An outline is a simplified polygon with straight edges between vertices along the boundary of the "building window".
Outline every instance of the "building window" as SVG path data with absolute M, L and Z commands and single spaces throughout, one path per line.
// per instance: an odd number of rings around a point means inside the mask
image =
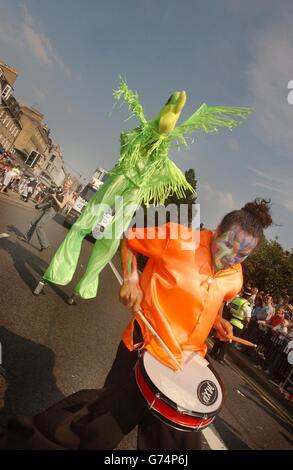
M 25 162 L 29 167 L 34 168 L 38 162 L 41 156 L 38 152 L 34 151 L 32 151 L 29 156 L 26 160 Z
M 2 96 L 4 99 L 8 99 L 11 93 L 12 89 L 13 88 L 9 85 L 6 85 L 3 90 L 2 92 Z

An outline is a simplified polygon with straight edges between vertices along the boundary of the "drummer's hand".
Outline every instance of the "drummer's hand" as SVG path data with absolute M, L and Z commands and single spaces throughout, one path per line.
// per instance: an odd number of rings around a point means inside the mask
M 222 316 L 218 315 L 215 322 L 213 326 L 217 333 L 217 337 L 222 341 L 227 341 L 231 342 L 232 340 L 231 338 L 233 334 L 233 328 L 230 322 L 224 319 Z
M 135 282 L 130 280 L 125 280 L 120 290 L 120 302 L 125 305 L 128 309 L 134 312 L 136 312 L 139 310 L 143 295 L 142 291 L 139 285 L 139 282 Z

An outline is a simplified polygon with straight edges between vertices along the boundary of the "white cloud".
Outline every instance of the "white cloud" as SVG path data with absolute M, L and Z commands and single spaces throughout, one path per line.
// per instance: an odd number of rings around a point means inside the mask
M 48 66 L 53 66 L 51 65 L 56 64 L 67 73 L 68 76 L 70 76 L 70 70 L 58 56 L 55 52 L 49 39 L 49 38 L 42 33 L 37 31 L 38 27 L 35 23 L 26 6 L 22 5 L 24 13 L 24 18 L 22 26 L 24 37 L 28 45 L 35 56 L 41 65 L 44 64 Z
M 262 178 L 263 178 L 274 183 L 276 183 L 282 185 L 282 186 L 285 185 L 293 187 L 293 177 L 281 176 L 280 177 L 275 175 L 273 176 L 262 171 L 252 167 L 248 167 L 249 169 Z
M 52 58 L 48 55 L 47 50 L 44 39 L 41 35 L 36 33 L 31 27 L 26 24 L 23 25 L 23 30 L 26 41 L 28 45 L 38 60 L 40 64 L 51 65 L 53 64 Z
M 293 134 L 292 130 L 293 112 L 293 106 L 288 103 L 287 99 L 289 92 L 288 85 L 289 81 L 293 79 L 293 35 L 292 22 L 293 18 L 284 18 L 275 26 L 270 25 L 270 28 L 257 33 L 252 39 L 251 47 L 251 51 L 253 58 L 248 70 L 248 76 L 250 81 L 250 85 L 254 100 L 253 106 L 255 110 L 254 115 L 257 126 L 256 131 L 260 139 L 268 144 L 277 146 L 280 153 L 283 151 L 293 153 Z
M 293 213 L 293 199 L 289 200 L 287 200 L 287 201 L 283 203 L 284 207 L 286 207 L 288 210 L 289 211 Z
M 41 27 L 37 23 L 30 14 L 26 6 L 21 4 L 22 16 L 19 22 L 16 18 L 14 24 L 0 24 L 0 41 L 16 49 L 28 49 L 33 55 L 40 65 L 44 65 L 50 68 L 57 66 L 65 72 L 70 78 L 70 70 L 54 50 L 49 38 L 42 32 L 40 32 Z
M 278 188 L 272 186 L 268 184 L 259 182 L 256 182 L 252 184 L 255 185 L 253 186 L 264 188 L 269 190 L 270 191 L 281 193 L 283 193 L 283 191 Z
M 231 192 L 222 191 L 213 186 L 207 182 L 203 181 L 204 182 L 199 181 L 199 197 L 197 201 L 200 204 L 201 222 L 203 222 L 205 226 L 211 229 L 215 228 L 219 223 L 223 216 L 236 208 L 236 206 Z
M 280 205 L 284 207 L 291 212 L 293 212 L 293 177 L 282 176 L 276 175 L 272 176 L 258 169 L 249 167 L 250 170 L 256 175 L 261 178 L 251 183 L 255 186 L 259 187 L 264 188 L 271 192 L 277 193 L 274 198 Z
M 200 197 L 202 197 L 207 201 L 212 201 L 212 203 L 229 210 L 233 210 L 235 207 L 235 202 L 234 202 L 232 194 L 229 192 L 224 192 L 211 187 L 212 186 L 208 183 L 204 183 L 206 182 L 201 183 L 199 182 L 200 193 Z

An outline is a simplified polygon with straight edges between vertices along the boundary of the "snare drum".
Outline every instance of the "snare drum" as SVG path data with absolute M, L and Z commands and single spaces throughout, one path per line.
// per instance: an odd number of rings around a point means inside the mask
M 206 359 L 193 352 L 183 352 L 183 359 L 182 370 L 175 371 L 161 363 L 156 358 L 146 351 L 144 351 L 136 365 L 136 378 L 138 386 L 152 413 L 165 423 L 176 429 L 183 431 L 193 431 L 203 429 L 212 423 L 223 404 L 224 394 L 224 388 L 221 381 Z

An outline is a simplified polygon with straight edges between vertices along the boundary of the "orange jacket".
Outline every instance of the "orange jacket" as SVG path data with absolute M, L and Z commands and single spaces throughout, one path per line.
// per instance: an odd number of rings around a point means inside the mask
M 237 264 L 231 268 L 214 273 L 210 247 L 212 232 L 208 230 L 189 232 L 195 236 L 186 241 L 186 235 L 183 240 L 179 229 L 179 236 L 176 240 L 170 236 L 171 230 L 182 227 L 171 223 L 155 229 L 155 239 L 147 239 L 145 235 L 148 228 L 137 228 L 130 231 L 132 239 L 128 239 L 129 246 L 135 251 L 150 257 L 140 279 L 140 284 L 144 294 L 141 309 L 148 320 L 175 356 L 180 362 L 182 350 L 193 350 L 204 356 L 207 350 L 205 341 L 215 321 L 223 302 L 234 298 L 241 289 L 243 281 L 241 264 Z M 128 349 L 132 350 L 136 347 L 133 343 L 133 333 L 134 319 L 138 322 L 141 328 L 144 341 L 144 347 L 162 362 L 173 368 L 173 364 L 154 336 L 147 329 L 138 316 L 135 316 L 124 332 L 123 340 Z M 196 241 L 198 235 L 200 240 L 199 247 Z

